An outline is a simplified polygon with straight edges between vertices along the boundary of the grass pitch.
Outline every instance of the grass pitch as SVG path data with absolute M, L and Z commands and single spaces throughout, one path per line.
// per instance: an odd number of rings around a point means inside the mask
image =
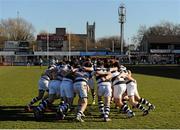
M 154 104 L 156 107 L 155 111 L 150 112 L 150 114 L 146 116 L 142 116 L 142 112 L 135 109 L 136 116 L 130 119 L 126 119 L 124 115 L 117 112 L 117 110 L 112 107 L 110 115 L 112 122 L 103 122 L 99 116 L 98 107 L 97 105 L 91 106 L 89 105 L 86 112 L 85 111 L 86 117 L 84 123 L 74 122 L 73 119 L 74 115 L 72 112 L 64 121 L 59 121 L 55 119 L 55 113 L 50 113 L 45 115 L 46 117 L 45 119 L 39 122 L 35 121 L 32 113 L 24 113 L 24 107 L 31 99 L 37 95 L 37 88 L 38 80 L 41 74 L 45 68 L 41 69 L 38 67 L 0 67 L 0 128 L 16 128 L 14 129 L 23 128 L 39 128 L 76 129 L 94 129 L 92 128 L 101 129 L 111 129 L 109 128 L 117 129 L 121 129 L 134 128 L 132 129 L 146 128 L 169 129 L 180 128 L 180 80 L 177 78 L 170 78 L 166 76 L 160 75 L 160 76 L 141 74 L 137 72 L 133 75 L 137 79 L 139 92 L 141 96 L 147 99 Z M 161 73 L 172 74 L 171 71 L 176 72 L 174 75 L 180 74 L 180 69 L 177 67 L 169 69 L 160 69 L 148 67 L 146 67 L 144 71 L 147 71 Z M 89 96 L 89 103 L 91 103 L 91 96 Z M 136 70 L 136 67 L 132 69 Z

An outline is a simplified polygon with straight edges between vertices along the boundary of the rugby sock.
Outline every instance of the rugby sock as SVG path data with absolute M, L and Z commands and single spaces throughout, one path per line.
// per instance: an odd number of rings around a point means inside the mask
M 105 106 L 104 109 L 104 117 L 107 118 L 109 117 L 110 110 L 110 106 Z
M 128 113 L 132 112 L 132 109 L 131 111 L 127 104 L 124 104 L 121 108 L 122 111 L 126 113 Z
M 142 104 L 144 104 L 149 107 L 153 105 L 145 99 L 143 98 L 141 98 L 139 102 Z
M 104 104 L 102 100 L 98 100 L 99 112 L 100 110 L 101 114 L 104 114 Z
M 76 116 L 79 117 L 81 117 L 83 114 L 83 112 L 79 111 L 78 112 Z
M 35 103 L 40 100 L 38 97 L 35 97 L 35 99 L 34 97 L 28 105 L 29 106 L 33 105 Z
M 60 105 L 59 109 L 61 109 L 63 113 L 66 113 L 68 111 L 69 105 L 68 103 L 63 103 L 65 104 Z
M 82 105 L 78 105 L 77 108 L 78 111 L 81 109 Z
M 137 108 L 144 112 L 145 111 L 146 111 L 145 107 L 143 107 L 139 102 L 136 106 L 136 108 Z
M 63 98 L 61 98 L 60 106 L 61 105 L 65 103 Z
M 49 103 L 49 101 L 48 100 L 44 100 L 44 102 L 43 100 L 37 108 L 40 112 L 41 111 L 45 110 L 45 109 Z

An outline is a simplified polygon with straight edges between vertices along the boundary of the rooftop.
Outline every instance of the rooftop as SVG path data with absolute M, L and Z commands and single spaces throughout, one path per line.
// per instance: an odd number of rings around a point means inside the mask
M 143 40 L 146 40 L 150 43 L 176 43 L 180 44 L 180 36 L 151 36 L 147 37 Z

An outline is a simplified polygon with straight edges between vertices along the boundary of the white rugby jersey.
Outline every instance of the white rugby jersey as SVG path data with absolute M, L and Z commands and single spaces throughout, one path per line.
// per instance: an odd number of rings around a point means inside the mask
M 63 66 L 61 70 L 61 75 L 63 76 L 63 80 L 68 80 L 73 81 L 74 79 L 73 70 L 72 66 L 71 66 L 68 64 L 67 64 Z
M 85 71 L 81 69 L 77 69 L 76 73 L 75 71 L 75 77 L 76 75 L 75 80 L 74 82 L 85 81 L 87 83 L 90 78 L 91 74 L 90 76 L 90 73 Z
M 58 72 L 57 70 L 57 79 L 61 81 L 62 81 L 63 77 L 62 73 L 61 75 L 62 68 L 63 70 L 64 65 L 58 65 L 57 68 Z
M 113 87 L 115 85 L 121 84 L 125 84 L 126 83 L 124 78 L 125 74 L 124 72 L 114 71 L 116 72 L 112 72 L 112 79 L 111 79 Z
M 49 69 L 46 69 L 42 75 L 41 74 L 41 78 L 48 80 L 51 80 L 51 73 Z
M 97 74 L 96 72 L 96 80 L 98 84 L 102 82 L 107 82 L 110 80 L 104 81 L 101 79 L 106 76 L 107 76 L 107 72 L 109 72 L 109 69 L 102 67 L 98 67 L 94 70 L 97 72 L 98 71 L 103 74 Z

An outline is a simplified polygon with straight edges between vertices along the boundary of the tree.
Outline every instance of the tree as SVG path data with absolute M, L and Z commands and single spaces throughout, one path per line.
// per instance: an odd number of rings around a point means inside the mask
M 6 37 L 2 36 L 0 36 L 0 48 L 4 48 L 4 41 L 8 40 L 7 39 Z
M 26 19 L 20 18 L 11 18 L 7 19 L 2 19 L 0 22 L 0 24 L 1 36 L 5 37 L 9 40 L 18 41 L 30 41 L 34 40 L 34 35 L 32 34 L 36 31 L 35 30 L 32 24 L 25 20 Z
M 113 46 L 114 46 L 114 50 L 115 50 L 119 51 L 120 49 L 120 40 L 119 36 L 112 36 L 108 37 L 104 37 L 99 39 L 98 40 L 96 44 L 97 47 L 100 48 L 108 48 L 112 51 L 113 50 Z M 126 44 L 124 40 L 124 46 Z
M 68 40 L 68 42 L 70 37 L 71 44 L 71 48 L 77 50 L 75 49 L 80 50 L 85 50 L 86 46 L 85 48 L 86 42 L 86 37 L 84 40 L 83 37 L 82 37 L 77 34 L 72 34 L 71 32 L 70 36 L 67 32 L 67 36 L 66 34 Z
M 39 35 L 47 35 L 49 33 L 45 30 L 41 30 L 39 33 Z
M 161 23 L 148 28 L 144 25 L 139 27 L 137 34 L 132 38 L 134 39 L 132 39 L 134 43 L 136 43 L 137 46 L 142 46 L 140 45 L 143 38 L 143 37 L 156 36 L 169 36 L 171 35 L 176 36 L 180 36 L 180 24 L 175 24 L 170 22 L 164 21 L 162 22 Z

